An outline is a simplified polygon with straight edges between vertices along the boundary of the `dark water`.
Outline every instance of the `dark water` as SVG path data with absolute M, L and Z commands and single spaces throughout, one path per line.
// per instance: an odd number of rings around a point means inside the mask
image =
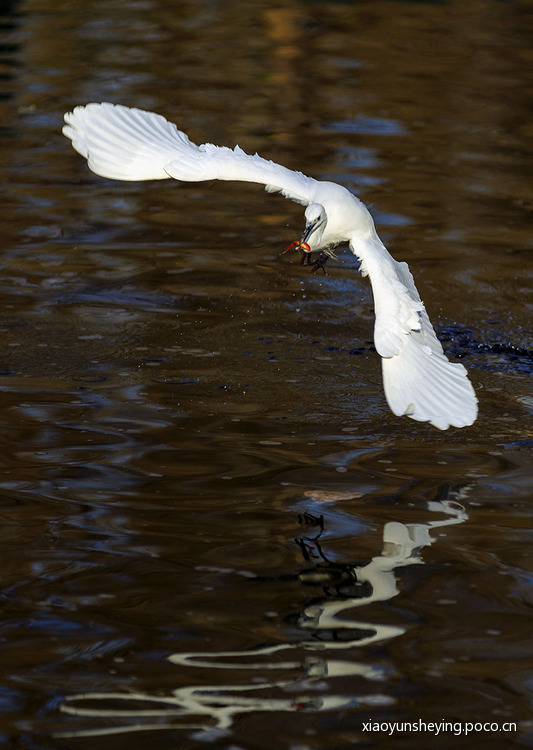
M 361 747 L 531 747 L 533 730 L 532 437 L 530 263 L 532 2 L 219 2 L 14 0 L 2 4 L 1 159 L 3 178 L 1 245 L 1 495 L 0 738 L 7 748 L 197 748 L 317 750 Z M 481 404 L 474 427 L 444 432 L 390 414 L 382 394 L 380 364 L 372 346 L 373 299 L 349 251 L 341 252 L 328 277 L 313 276 L 281 250 L 302 231 L 302 208 L 247 184 L 110 183 L 91 174 L 60 133 L 62 113 L 78 104 L 102 99 L 153 109 L 176 121 L 196 142 L 235 143 L 319 178 L 339 180 L 369 204 L 387 247 L 410 266 L 446 350 L 469 368 Z M 418 723 L 413 731 L 386 730 L 391 722 Z M 419 723 L 448 723 L 440 733 Z

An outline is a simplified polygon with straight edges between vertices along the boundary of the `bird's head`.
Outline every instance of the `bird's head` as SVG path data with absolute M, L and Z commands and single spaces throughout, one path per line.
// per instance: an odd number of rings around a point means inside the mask
M 320 204 L 314 202 L 307 206 L 305 213 L 306 225 L 300 240 L 294 240 L 291 244 L 285 251 L 286 252 L 294 248 L 303 253 L 308 254 L 322 247 L 322 241 L 327 222 L 327 216 L 324 207 Z
M 321 248 L 322 244 L 322 240 L 327 223 L 327 216 L 324 207 L 318 203 L 311 203 L 305 210 L 306 225 L 300 243 L 309 247 L 308 252 Z

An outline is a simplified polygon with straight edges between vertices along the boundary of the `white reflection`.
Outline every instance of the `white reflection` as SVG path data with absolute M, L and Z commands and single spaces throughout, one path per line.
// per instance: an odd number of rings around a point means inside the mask
M 397 567 L 424 563 L 418 555 L 421 549 L 432 544 L 436 540 L 429 535 L 432 529 L 464 522 L 468 517 L 464 508 L 458 501 L 446 499 L 427 502 L 427 509 L 433 512 L 446 514 L 447 518 L 430 521 L 425 523 L 405 524 L 398 522 L 387 522 L 383 530 L 383 546 L 381 554 L 375 557 L 366 565 L 344 567 L 345 579 L 347 574 L 358 586 L 358 595 L 344 598 L 326 597 L 318 603 L 314 603 L 305 608 L 299 619 L 299 625 L 303 628 L 317 631 L 343 628 L 352 630 L 360 629 L 362 636 L 354 641 L 344 643 L 332 642 L 328 643 L 328 648 L 343 647 L 350 645 L 367 645 L 372 642 L 384 640 L 400 635 L 406 630 L 402 627 L 365 622 L 355 620 L 350 615 L 345 619 L 339 616 L 349 610 L 377 601 L 383 601 L 391 599 L 399 593 L 394 572 Z M 327 559 L 318 544 L 319 534 L 312 541 L 317 549 L 320 557 L 327 563 Z M 333 566 L 334 572 L 338 575 L 338 566 Z M 463 488 L 460 493 L 464 494 L 468 488 Z M 328 570 L 322 566 L 321 571 Z
M 324 594 L 305 607 L 298 616 L 298 626 L 309 636 L 292 642 L 239 651 L 175 653 L 168 660 L 178 667 L 219 672 L 246 673 L 246 679 L 212 685 L 193 685 L 177 689 L 167 698 L 148 693 L 84 693 L 68 696 L 60 710 L 73 716 L 112 721 L 114 726 L 76 730 L 58 734 L 62 737 L 90 737 L 132 732 L 177 729 L 197 730 L 195 737 L 205 740 L 215 739 L 229 733 L 237 716 L 252 712 L 326 712 L 351 707 L 392 705 L 395 699 L 383 693 L 370 689 L 368 683 L 380 683 L 390 676 L 391 669 L 353 659 L 355 649 L 401 636 L 405 631 L 404 626 L 377 623 L 353 618 L 349 611 L 375 602 L 389 600 L 398 594 L 395 570 L 400 567 L 422 563 L 419 550 L 434 543 L 431 530 L 467 521 L 465 508 L 458 501 L 468 488 L 464 488 L 451 499 L 448 490 L 445 498 L 427 503 L 426 509 L 445 517 L 422 523 L 387 522 L 384 527 L 382 551 L 367 564 L 349 565 L 329 562 L 320 545 L 320 537 L 323 531 L 323 519 L 306 514 L 305 524 L 319 529 L 314 537 L 306 536 L 297 540 L 306 561 L 319 558 L 319 563 L 296 576 L 302 584 L 319 586 Z M 359 678 L 336 687 L 333 681 L 344 677 Z M 347 652 L 347 659 L 337 658 L 340 650 Z

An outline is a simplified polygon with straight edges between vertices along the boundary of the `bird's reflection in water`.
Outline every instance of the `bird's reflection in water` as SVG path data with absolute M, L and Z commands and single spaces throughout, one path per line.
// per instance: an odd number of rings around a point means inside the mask
M 107 735 L 138 731 L 176 729 L 196 730 L 196 737 L 207 740 L 229 734 L 236 717 L 244 713 L 255 712 L 335 711 L 342 708 L 391 705 L 395 700 L 378 688 L 390 675 L 391 669 L 353 659 L 354 649 L 401 636 L 405 631 L 404 627 L 357 619 L 350 611 L 374 602 L 389 600 L 398 594 L 395 572 L 398 567 L 421 564 L 420 550 L 436 541 L 429 535 L 432 529 L 464 522 L 468 517 L 460 501 L 468 486 L 456 490 L 444 485 L 435 499 L 426 503 L 426 510 L 445 516 L 423 523 L 388 522 L 384 525 L 382 551 L 368 562 L 350 563 L 330 562 L 320 540 L 324 532 L 324 517 L 305 512 L 298 518 L 305 531 L 296 541 L 308 566 L 292 577 L 304 586 L 320 588 L 320 596 L 313 598 L 294 619 L 304 636 L 294 641 L 239 651 L 175 653 L 168 658 L 175 665 L 189 669 L 226 671 L 247 676 L 237 680 L 237 684 L 193 685 L 177 689 L 168 698 L 148 693 L 86 693 L 69 696 L 61 706 L 62 712 L 79 717 L 112 721 L 114 726 L 87 728 L 60 733 L 64 737 Z M 348 676 L 361 678 L 350 683 L 350 694 L 335 690 L 335 679 Z M 344 650 L 345 659 L 335 656 Z
M 377 601 L 389 600 L 398 594 L 397 582 L 394 570 L 399 567 L 424 563 L 419 554 L 422 548 L 431 545 L 434 541 L 429 532 L 434 528 L 461 523 L 467 519 L 465 510 L 459 499 L 469 486 L 454 492 L 447 486 L 442 486 L 437 499 L 427 502 L 427 510 L 446 514 L 447 518 L 416 524 L 406 524 L 398 522 L 387 522 L 383 529 L 383 547 L 381 553 L 369 562 L 344 564 L 330 562 L 323 550 L 320 541 L 323 530 L 323 518 L 306 513 L 300 516 L 300 522 L 318 530 L 313 534 L 306 534 L 297 540 L 305 560 L 309 562 L 317 561 L 314 566 L 301 572 L 299 578 L 302 583 L 322 587 L 324 596 L 307 605 L 297 621 L 302 628 L 313 631 L 318 638 L 325 639 L 330 648 L 338 639 L 345 645 L 363 645 L 404 633 L 404 629 L 356 621 L 352 616 L 341 620 L 341 615 L 347 611 Z M 339 631 L 347 630 L 353 633 L 355 627 L 361 631 L 361 638 L 348 638 Z

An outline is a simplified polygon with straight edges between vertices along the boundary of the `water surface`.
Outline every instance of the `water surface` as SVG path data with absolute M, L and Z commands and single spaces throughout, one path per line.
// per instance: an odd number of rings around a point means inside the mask
M 2 554 L 0 737 L 9 746 L 24 748 L 186 748 L 210 745 L 251 750 L 374 747 L 478 746 L 488 740 L 494 748 L 531 747 L 532 711 L 531 309 L 528 305 L 531 189 L 531 2 L 231 2 L 95 2 L 28 0 L 4 5 L 1 88 L 3 197 L 0 239 L 2 308 L 0 549 Z M 79 104 L 102 99 L 152 109 L 179 123 L 195 141 L 241 146 L 318 178 L 342 181 L 369 205 L 383 240 L 398 260 L 407 260 L 447 353 L 468 367 L 480 401 L 480 417 L 471 428 L 443 432 L 389 413 L 382 391 L 379 359 L 372 346 L 373 298 L 353 256 L 344 249 L 326 277 L 311 274 L 281 250 L 302 232 L 302 208 L 249 184 L 113 183 L 91 174 L 60 133 L 63 112 Z M 391 722 L 448 722 L 444 731 L 385 731 Z M 468 723 L 492 723 L 493 731 L 465 731 Z

